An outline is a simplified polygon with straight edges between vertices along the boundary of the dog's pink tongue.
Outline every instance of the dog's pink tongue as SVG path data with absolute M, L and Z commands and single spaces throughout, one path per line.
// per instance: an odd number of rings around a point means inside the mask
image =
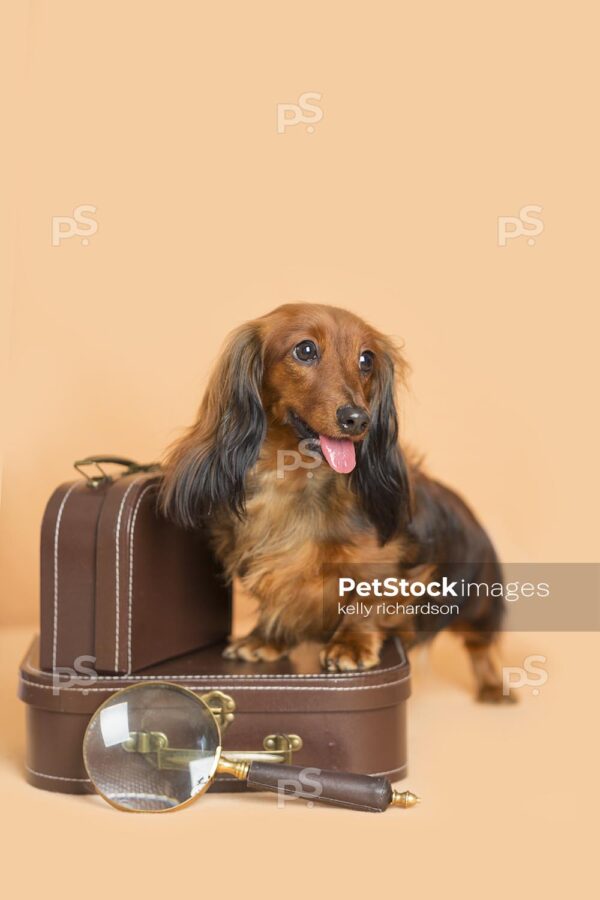
M 337 473 L 349 473 L 355 468 L 356 462 L 354 443 L 348 439 L 335 439 L 319 434 L 321 448 L 328 463 Z

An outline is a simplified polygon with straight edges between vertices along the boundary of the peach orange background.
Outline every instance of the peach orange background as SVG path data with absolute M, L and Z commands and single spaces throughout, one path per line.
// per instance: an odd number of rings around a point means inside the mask
M 413 370 L 410 395 L 403 402 L 404 435 L 425 454 L 431 470 L 461 490 L 488 524 L 505 560 L 592 561 L 597 553 L 592 476 L 599 452 L 593 369 L 597 352 L 597 195 L 594 99 L 595 32 L 584 4 L 380 3 L 77 3 L 15 3 L 12 30 L 10 165 L 5 175 L 12 202 L 8 306 L 5 313 L 1 548 L 2 622 L 27 624 L 36 618 L 38 527 L 45 502 L 57 483 L 71 477 L 73 459 L 102 450 L 152 460 L 193 416 L 209 371 L 230 328 L 287 300 L 301 298 L 347 306 L 402 341 Z M 544 230 L 530 247 L 525 236 L 498 247 L 497 220 L 530 204 L 541 205 Z M 95 205 L 98 228 L 86 247 L 77 236 L 52 246 L 52 217 L 69 215 L 82 204 Z M 310 134 L 303 123 L 277 132 L 277 103 L 295 103 L 308 90 L 320 93 L 323 118 Z
M 410 777 L 405 784 L 425 797 L 420 809 L 370 817 L 291 804 L 281 811 L 270 797 L 211 797 L 174 817 L 123 817 L 94 800 L 35 792 L 23 780 L 24 711 L 15 698 L 16 664 L 37 624 L 38 535 L 43 506 L 56 484 L 71 477 L 73 459 L 97 451 L 153 459 L 192 417 L 223 338 L 232 327 L 287 300 L 306 299 L 347 306 L 403 342 L 414 373 L 401 411 L 406 440 L 426 453 L 429 468 L 469 497 L 507 561 L 592 561 L 597 559 L 597 397 L 598 23 L 594 3 L 371 0 L 187 2 L 9 0 L 2 4 L 4 49 L 0 56 L 3 91 L 5 230 L 0 318 L 2 493 L 0 515 L 0 784 L 4 883 L 12 893 L 50 896 L 176 896 L 189 891 L 242 897 L 436 895 L 466 897 L 593 896 L 597 821 L 597 635 L 506 635 L 505 661 L 520 666 L 528 654 L 544 654 L 549 678 L 537 696 L 525 686 L 518 708 L 481 708 L 470 700 L 467 662 L 446 634 L 432 647 L 429 662 L 413 659 L 414 692 L 410 708 Z M 52 217 L 71 215 L 79 205 L 94 205 L 98 229 L 85 246 L 77 236 L 52 246 Z M 323 115 L 311 134 L 303 123 L 277 132 L 277 103 L 296 103 L 305 92 L 320 92 Z M 515 216 L 526 205 L 542 206 L 543 230 L 530 246 L 525 235 L 498 246 L 498 216 Z

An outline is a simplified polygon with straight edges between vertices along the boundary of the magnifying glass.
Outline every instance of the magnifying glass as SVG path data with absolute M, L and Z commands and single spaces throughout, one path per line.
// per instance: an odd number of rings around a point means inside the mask
M 282 762 L 283 754 L 256 751 L 223 751 L 220 725 L 215 714 L 206 701 L 191 690 L 169 682 L 139 683 L 116 692 L 98 708 L 87 727 L 83 743 L 83 758 L 88 775 L 97 792 L 110 804 L 120 810 L 139 812 L 167 812 L 185 807 L 207 791 L 217 774 L 226 774 L 245 782 L 251 788 L 337 805 L 349 809 L 381 812 L 391 806 L 406 808 L 414 806 L 420 800 L 409 791 L 397 793 L 386 778 L 288 765 Z

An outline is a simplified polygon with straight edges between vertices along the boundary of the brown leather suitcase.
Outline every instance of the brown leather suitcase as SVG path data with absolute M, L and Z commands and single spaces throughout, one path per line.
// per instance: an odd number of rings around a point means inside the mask
M 224 695 L 236 706 L 233 721 L 224 733 L 225 750 L 258 750 L 270 738 L 269 748 L 284 735 L 299 735 L 303 745 L 290 759 L 295 764 L 371 774 L 384 774 L 393 782 L 406 776 L 406 702 L 410 692 L 409 668 L 401 642 L 391 640 L 384 647 L 380 665 L 366 672 L 324 673 L 318 662 L 318 648 L 306 644 L 296 649 L 289 659 L 271 663 L 244 663 L 222 659 L 222 644 L 157 664 L 133 675 L 58 674 L 43 671 L 39 664 L 39 645 L 36 639 L 20 668 L 19 695 L 27 706 L 27 779 L 31 784 L 47 790 L 71 793 L 89 793 L 92 789 L 83 764 L 82 741 L 89 719 L 98 706 L 118 689 L 141 681 L 158 679 L 181 684 L 203 695 L 217 690 L 217 706 L 228 707 Z M 221 775 L 211 790 L 245 790 L 242 782 Z
M 203 535 L 183 531 L 165 519 L 157 510 L 156 500 L 161 477 L 157 465 L 141 466 L 122 457 L 90 457 L 75 464 L 84 477 L 58 487 L 46 507 L 41 533 L 41 619 L 40 668 L 68 674 L 91 670 L 108 674 L 130 674 L 152 664 L 222 640 L 229 634 L 231 622 L 231 593 Z M 126 467 L 120 476 L 108 474 L 108 463 Z

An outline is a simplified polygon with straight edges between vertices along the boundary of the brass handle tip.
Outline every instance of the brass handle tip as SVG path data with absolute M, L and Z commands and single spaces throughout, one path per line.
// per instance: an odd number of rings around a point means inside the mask
M 421 798 L 412 792 L 408 791 L 400 792 L 393 789 L 392 798 L 390 805 L 406 809 L 414 807 L 421 802 Z

